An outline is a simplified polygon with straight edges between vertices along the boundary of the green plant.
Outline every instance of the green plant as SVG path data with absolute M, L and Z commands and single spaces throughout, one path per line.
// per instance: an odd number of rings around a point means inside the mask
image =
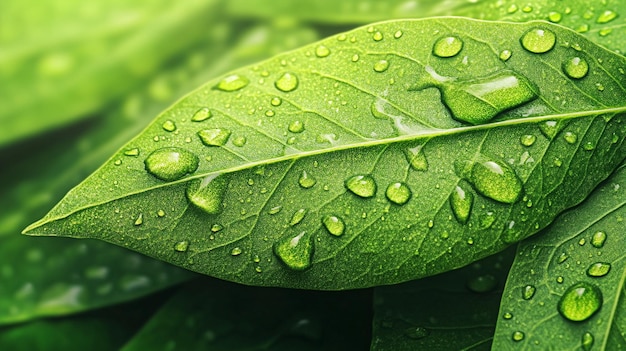
M 189 26 L 187 37 L 168 50 L 133 48 L 130 63 L 162 55 L 127 84 L 147 87 L 119 101 L 130 89 L 117 84 L 120 67 L 95 63 L 89 74 L 76 76 L 75 87 L 98 96 L 96 102 L 73 107 L 82 95 L 46 96 L 23 105 L 31 109 L 49 99 L 57 107 L 48 124 L 25 128 L 23 134 L 49 133 L 18 144 L 10 137 L 4 138 L 3 161 L 17 164 L 13 172 L 2 175 L 8 194 L 1 199 L 7 212 L 0 220 L 2 247 L 0 299 L 0 345 L 22 349 L 69 348 L 64 339 L 54 340 L 55 331 L 66 329 L 77 338 L 72 346 L 134 349 L 362 349 L 371 344 L 372 350 L 455 349 L 619 349 L 626 346 L 623 300 L 625 270 L 621 248 L 624 211 L 626 111 L 625 5 L 611 0 L 590 8 L 585 2 L 533 1 L 522 5 L 509 1 L 483 1 L 297 2 L 235 1 L 183 5 L 172 26 L 160 26 L 169 9 L 156 6 L 155 34 L 145 34 L 146 47 Z M 79 52 L 97 63 L 102 52 L 85 43 L 94 38 L 88 31 L 60 54 L 42 46 L 30 56 L 55 73 L 68 71 L 68 52 Z M 13 235 L 100 163 L 100 167 L 66 195 L 52 211 L 26 229 L 24 234 L 80 238 L 36 238 Z M 54 131 L 48 129 L 89 115 L 97 115 L 78 126 Z M 0 58 L 16 66 L 22 49 L 14 42 L 14 55 Z M 197 21 L 198 10 L 213 19 L 209 30 Z M 83 129 L 77 138 L 49 145 L 53 137 L 74 134 Z M 127 36 L 105 35 L 112 49 Z M 105 33 L 118 33 L 117 21 L 104 22 Z M 9 91 L 21 101 L 31 85 Z M 6 69 L 8 79 L 20 80 L 19 70 Z M 118 4 L 109 13 L 129 11 L 130 5 Z M 167 108 L 172 99 L 201 86 Z M 224 282 L 192 272 L 259 287 Z M 17 114 L 8 110 L 0 118 L 12 120 Z M 372 325 L 371 340 L 362 338 Z M 35 320 L 77 313 L 64 318 Z M 107 321 L 124 318 L 123 325 Z

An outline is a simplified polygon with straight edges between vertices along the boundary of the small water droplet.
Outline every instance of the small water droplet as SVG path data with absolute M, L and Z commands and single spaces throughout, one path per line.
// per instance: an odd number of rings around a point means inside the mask
M 589 351 L 591 350 L 594 343 L 594 337 L 590 332 L 586 332 L 582 335 L 581 342 L 581 346 L 584 351 Z
M 137 217 L 135 221 L 134 220 L 134 225 L 137 226 L 139 226 L 143 224 L 143 215 L 141 212 Z
M 234 256 L 239 256 L 243 252 L 241 248 L 237 247 L 236 247 L 231 250 L 231 255 Z
M 227 92 L 231 92 L 239 90 L 245 87 L 249 84 L 249 80 L 245 77 L 238 74 L 233 74 L 224 78 L 214 87 L 215 89 Z
M 563 276 L 559 276 L 556 278 L 556 282 L 560 284 L 562 284 L 564 282 L 564 278 Z
M 490 274 L 485 274 L 469 279 L 466 284 L 468 289 L 476 293 L 484 293 L 492 291 L 498 286 L 498 282 L 497 278 Z
M 533 6 L 527 5 L 522 8 L 522 10 L 523 12 L 528 13 L 532 12 L 533 8 L 531 7 Z
M 223 230 L 223 226 L 219 224 L 213 224 L 211 228 L 211 232 L 216 233 L 222 230 Z
M 585 33 L 589 31 L 590 30 L 590 26 L 587 24 L 582 24 L 575 28 L 576 32 L 581 33 Z
M 428 330 L 426 328 L 417 326 L 419 327 L 412 327 L 405 329 L 404 334 L 407 337 L 411 339 L 416 340 L 422 339 L 426 337 L 430 334 Z
M 525 336 L 525 334 L 523 332 L 519 331 L 515 331 L 512 335 L 512 340 L 516 342 L 519 342 L 523 340 Z
M 202 143 L 207 146 L 222 146 L 226 144 L 231 135 L 231 131 L 226 129 L 218 128 L 208 129 L 202 130 L 197 133 Z
M 373 67 L 374 71 L 379 72 L 383 72 L 387 70 L 389 66 L 389 62 L 386 60 L 381 60 L 377 62 L 376 62 Z
M 331 234 L 335 236 L 342 236 L 345 231 L 345 224 L 341 218 L 336 216 L 331 215 L 327 215 L 322 218 L 322 222 L 327 231 Z
M 292 73 L 288 72 L 286 72 L 278 78 L 275 82 L 275 87 L 279 90 L 285 92 L 290 92 L 294 90 L 298 87 L 299 81 L 296 75 Z
M 531 285 L 527 285 L 522 288 L 522 298 L 525 300 L 529 300 L 533 298 L 535 294 L 536 290 L 535 286 Z
M 573 57 L 564 62 L 562 66 L 563 71 L 571 78 L 576 79 L 580 79 L 586 76 L 588 72 L 589 68 L 587 61 L 579 57 Z
M 583 149 L 586 151 L 591 151 L 595 149 L 595 145 L 592 142 L 588 141 L 583 144 Z
M 128 156 L 132 156 L 134 157 L 139 156 L 140 152 L 141 151 L 137 148 L 132 148 L 125 151 L 124 150 L 124 155 Z
M 211 112 L 208 108 L 204 107 L 205 108 L 201 108 L 195 112 L 191 118 L 191 121 L 196 122 L 201 122 L 206 120 L 212 117 L 212 113 Z
M 546 29 L 538 28 L 533 28 L 528 31 L 523 35 L 521 39 L 521 43 L 524 48 L 530 52 L 535 53 L 545 53 L 551 50 L 555 46 L 556 40 L 556 35 L 551 31 Z
M 584 246 L 586 242 L 585 238 L 581 238 L 578 242 L 578 243 L 580 246 Z
M 527 146 L 531 146 L 535 143 L 536 139 L 536 137 L 537 136 L 528 134 L 526 135 L 521 136 L 520 141 L 522 145 Z
M 323 45 L 319 45 L 315 50 L 315 54 L 316 56 L 321 58 L 326 57 L 330 55 L 330 49 L 327 47 Z
M 500 52 L 499 56 L 500 60 L 505 61 L 505 62 L 509 60 L 511 58 L 512 54 L 513 53 L 509 50 L 504 50 Z
M 503 318 L 506 320 L 509 320 L 513 318 L 513 314 L 510 313 L 510 312 L 506 312 L 503 314 Z
M 603 84 L 601 83 L 596 83 L 595 85 L 597 89 L 597 90 L 601 92 L 605 90 L 605 88 Z
M 518 10 L 518 6 L 515 4 L 511 4 L 507 9 L 507 13 L 511 14 L 516 12 Z
M 587 275 L 591 277 L 602 277 L 608 274 L 611 268 L 611 264 L 602 262 L 596 262 L 589 266 L 587 270 Z
M 404 33 L 400 30 L 396 31 L 394 34 L 394 38 L 397 39 L 401 38 L 403 34 Z
M 505 164 L 491 161 L 479 163 L 474 163 L 471 169 L 471 173 L 468 179 L 479 193 L 489 198 L 502 203 L 513 203 L 519 200 L 522 190 L 522 184 L 513 169 Z
M 165 131 L 172 132 L 176 130 L 176 126 L 174 122 L 171 120 L 166 120 L 162 125 L 162 127 Z
M 307 210 L 303 208 L 302 208 L 298 210 L 293 214 L 289 224 L 292 226 L 299 224 L 304 218 L 306 216 L 307 212 Z
M 569 257 L 570 256 L 566 253 L 564 252 L 560 254 L 557 260 L 558 263 L 560 264 L 566 261 Z
M 279 213 L 282 209 L 282 206 L 275 206 L 271 208 L 270 208 L 268 212 L 271 216 L 272 215 Z
M 200 162 L 196 155 L 184 149 L 176 147 L 167 147 L 158 149 L 152 152 L 144 161 L 146 171 L 159 179 L 167 181 L 172 181 L 177 180 L 188 174 L 196 171 Z
M 604 28 L 600 30 L 599 29 L 598 34 L 602 37 L 603 37 L 607 36 L 612 33 L 612 28 Z
M 351 192 L 356 195 L 364 198 L 368 198 L 372 197 L 376 194 L 377 186 L 375 180 L 369 175 L 354 175 L 346 180 L 344 184 L 347 189 Z
M 388 200 L 398 205 L 402 205 L 408 202 L 412 195 L 411 191 L 407 184 L 400 182 L 396 182 L 389 185 L 386 190 L 385 194 Z
M 295 236 L 286 236 L 278 240 L 273 246 L 273 250 L 276 256 L 289 268 L 293 270 L 300 271 L 308 269 L 311 265 L 314 251 L 312 236 L 303 231 L 299 234 Z
M 237 146 L 238 147 L 242 147 L 246 144 L 247 140 L 244 136 L 237 136 L 233 141 L 233 145 Z
M 576 143 L 577 141 L 577 136 L 575 133 L 569 132 L 567 132 L 563 134 L 563 137 L 567 143 L 572 144 Z
M 178 252 L 185 252 L 187 251 L 189 246 L 189 242 L 187 241 L 178 241 L 174 246 L 174 250 Z
M 118 159 L 114 161 L 114 165 L 118 166 L 122 164 L 122 160 Z
M 599 24 L 604 24 L 609 22 L 613 20 L 617 17 L 617 13 L 611 10 L 605 10 L 604 12 L 600 14 L 596 21 Z
M 551 140 L 552 140 L 561 129 L 561 125 L 556 121 L 546 121 L 540 124 L 540 129 L 542 133 L 547 138 Z
M 383 38 L 383 34 L 381 32 L 377 31 L 373 34 L 373 37 L 372 37 L 374 41 L 381 41 Z
M 200 180 L 195 180 L 190 182 L 187 188 L 186 194 L 189 201 L 198 208 L 209 214 L 217 214 L 221 212 L 223 204 L 224 196 L 228 182 L 226 176 L 210 175 Z
M 299 185 L 303 188 L 308 189 L 314 186 L 317 182 L 317 180 L 310 175 L 305 171 L 303 170 L 300 176 L 298 181 Z
M 562 17 L 561 13 L 555 11 L 551 11 L 550 13 L 549 11 L 548 17 L 549 21 L 554 23 L 558 23 L 561 21 Z
M 265 116 L 269 117 L 273 117 L 275 114 L 276 113 L 272 110 L 268 110 L 265 112 Z
M 428 171 L 428 163 L 425 155 L 423 151 L 423 145 L 418 145 L 417 147 L 404 149 L 404 153 L 406 158 L 410 165 L 414 170 L 421 171 Z
M 432 53 L 438 57 L 447 58 L 456 56 L 462 49 L 464 44 L 462 40 L 457 37 L 453 36 L 449 36 L 438 39 L 435 43 L 433 47 Z
M 607 234 L 603 231 L 597 231 L 592 235 L 591 242 L 592 246 L 596 248 L 602 248 L 607 238 Z
M 457 185 L 450 195 L 449 200 L 453 213 L 455 217 L 459 223 L 464 224 L 468 221 L 472 208 L 474 200 L 474 194 L 470 192 L 465 190 Z
M 299 133 L 303 132 L 305 128 L 303 122 L 299 120 L 295 120 L 291 122 L 288 127 L 288 130 L 293 133 Z
M 602 293 L 598 287 L 589 283 L 583 282 L 579 282 L 569 287 L 562 295 L 557 305 L 558 312 L 565 318 L 571 321 L 583 321 L 588 319 L 601 308 L 603 300 Z
M 275 98 L 272 98 L 270 103 L 272 104 L 270 105 L 277 107 L 275 106 L 280 106 L 282 103 L 282 99 L 278 97 L 274 97 Z

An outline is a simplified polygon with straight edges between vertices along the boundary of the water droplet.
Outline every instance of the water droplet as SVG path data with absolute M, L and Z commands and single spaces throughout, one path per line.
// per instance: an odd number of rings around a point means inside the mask
M 528 13 L 532 12 L 533 8 L 531 7 L 533 6 L 527 5 L 522 8 L 522 10 L 523 12 Z
M 590 27 L 588 24 L 582 24 L 575 28 L 576 32 L 581 33 L 585 33 L 589 31 Z
M 521 43 L 524 48 L 530 52 L 535 53 L 545 53 L 551 50 L 555 46 L 556 40 L 556 35 L 551 31 L 546 29 L 538 28 L 533 28 L 524 34 L 521 39 Z
M 372 197 L 376 194 L 377 186 L 375 180 L 369 175 L 354 175 L 346 180 L 344 184 L 347 189 L 351 192 L 356 195 L 364 198 L 368 198 Z
M 426 328 L 422 327 L 412 327 L 405 329 L 404 334 L 404 335 L 411 339 L 416 340 L 422 339 L 428 336 L 429 332 Z
M 210 175 L 200 180 L 195 180 L 190 182 L 186 192 L 187 198 L 190 202 L 198 208 L 209 214 L 217 214 L 221 212 L 225 193 L 227 185 L 227 177 L 216 175 Z
M 190 173 L 195 172 L 199 164 L 199 160 L 197 156 L 190 152 L 184 149 L 176 147 L 168 147 L 155 150 L 144 160 L 145 168 L 148 172 L 157 178 L 162 180 L 169 181 L 177 180 Z
M 286 72 L 278 78 L 275 82 L 275 87 L 279 90 L 283 91 L 284 92 L 290 92 L 294 90 L 298 87 L 299 82 L 297 77 L 296 75 L 292 73 Z
M 549 21 L 554 23 L 558 23 L 561 21 L 562 17 L 561 13 L 555 11 L 551 11 L 550 13 L 549 11 L 548 17 Z
M 507 9 L 507 13 L 511 14 L 516 12 L 518 10 L 518 6 L 515 4 L 511 4 Z
M 599 24 L 603 24 L 607 23 L 611 21 L 617 17 L 617 13 L 611 10 L 605 10 L 604 12 L 600 14 L 596 21 Z
M 597 90 L 601 92 L 605 90 L 605 88 L 602 83 L 596 83 L 595 85 L 597 89 Z
M 500 60 L 504 61 L 508 61 L 511 57 L 512 56 L 512 52 L 509 50 L 504 50 L 500 52 L 499 56 Z
M 268 212 L 271 216 L 272 215 L 279 213 L 282 209 L 282 206 L 275 206 L 271 208 L 270 208 Z
M 557 305 L 558 312 L 565 318 L 571 321 L 583 321 L 589 318 L 601 308 L 603 300 L 602 294 L 600 290 L 597 286 L 584 282 L 579 282 L 569 287 L 561 297 Z
M 450 195 L 449 200 L 453 213 L 455 217 L 459 223 L 463 224 L 467 223 L 470 215 L 474 200 L 474 194 L 470 192 L 466 192 L 463 188 L 457 185 Z
M 223 91 L 227 92 L 231 92 L 239 90 L 245 87 L 249 84 L 249 80 L 245 77 L 237 74 L 232 74 L 222 79 L 214 88 Z
M 389 185 L 386 190 L 385 194 L 388 200 L 398 205 L 402 205 L 408 202 L 412 195 L 410 188 L 404 183 L 400 182 L 396 182 Z
M 134 220 L 134 225 L 137 226 L 139 226 L 143 224 L 143 215 L 141 212 L 137 217 L 135 221 Z
M 464 44 L 462 40 L 457 37 L 453 36 L 439 38 L 435 43 L 432 50 L 433 54 L 439 57 L 446 58 L 452 57 L 457 55 L 462 49 Z
M 282 99 L 278 97 L 273 97 L 275 98 L 272 98 L 270 103 L 271 103 L 272 106 L 280 106 L 282 103 Z
M 167 121 L 163 122 L 164 123 L 160 126 L 167 132 L 172 132 L 176 130 L 176 123 L 173 121 L 169 119 Z
M 315 50 L 315 54 L 316 56 L 321 58 L 326 57 L 329 55 L 330 55 L 330 49 L 327 47 L 323 45 L 319 45 Z
M 579 57 L 573 57 L 564 62 L 562 66 L 563 71 L 571 78 L 576 79 L 580 79 L 586 76 L 588 72 L 589 68 L 588 63 L 583 59 Z
M 595 145 L 592 142 L 588 141 L 583 144 L 583 149 L 586 151 L 591 151 L 595 149 Z
M 582 335 L 581 342 L 581 346 L 584 351 L 589 351 L 591 350 L 594 343 L 594 337 L 590 332 L 586 332 Z
M 317 180 L 311 176 L 305 171 L 303 170 L 300 176 L 298 181 L 299 185 L 303 188 L 308 189 L 312 187 L 316 184 Z
M 564 278 L 563 276 L 559 276 L 556 278 L 556 282 L 560 284 L 562 284 L 564 282 Z
M 576 143 L 577 141 L 577 135 L 571 132 L 567 132 L 565 133 L 564 133 L 563 137 L 567 143 L 572 144 Z
M 196 111 L 191 118 L 191 121 L 196 122 L 201 122 L 206 120 L 212 117 L 212 113 L 211 112 L 208 108 L 204 107 Z
M 306 216 L 307 212 L 307 210 L 303 208 L 302 208 L 298 210 L 293 214 L 289 224 L 292 226 L 299 224 L 304 218 Z
M 518 342 L 523 340 L 525 336 L 525 334 L 523 332 L 519 331 L 515 331 L 512 335 L 512 340 Z
M 114 165 L 118 166 L 122 164 L 122 160 L 118 159 L 114 161 Z
M 164 217 L 165 215 L 165 211 L 161 210 L 158 210 L 157 212 L 157 216 L 160 217 Z
M 244 136 L 237 136 L 233 141 L 233 145 L 237 146 L 238 147 L 242 147 L 246 144 L 247 140 Z
M 600 262 L 596 262 L 589 266 L 587 270 L 587 275 L 591 277 L 602 277 L 608 274 L 611 268 L 611 264 L 607 263 Z
M 308 269 L 311 266 L 314 249 L 312 237 L 304 231 L 295 236 L 286 236 L 280 239 L 273 246 L 274 253 L 287 267 L 293 270 L 300 271 Z
M 603 37 L 607 36 L 612 33 L 612 28 L 604 28 L 598 31 L 598 33 L 599 35 Z
M 540 124 L 540 129 L 542 133 L 547 138 L 551 140 L 553 139 L 560 130 L 561 128 L 561 124 L 556 121 L 547 121 L 545 122 Z
M 513 318 L 513 316 L 510 312 L 506 312 L 503 314 L 503 318 L 506 320 L 509 320 Z
M 139 156 L 140 152 L 141 151 L 137 148 L 132 148 L 125 151 L 124 150 L 124 155 L 128 156 L 132 156 L 134 157 Z
M 513 170 L 507 165 L 491 161 L 474 164 L 471 169 L 469 180 L 474 186 L 477 191 L 481 194 L 496 201 L 510 204 L 518 201 L 522 191 L 522 183 Z
M 528 135 L 525 135 L 521 136 L 520 141 L 522 145 L 527 146 L 531 146 L 535 143 L 536 139 L 536 136 L 527 134 Z
M 265 113 L 266 116 L 269 117 L 273 117 L 275 114 L 276 113 L 272 110 L 267 110 Z
M 213 224 L 211 228 L 211 232 L 216 233 L 222 230 L 223 230 L 223 226 L 219 224 Z
M 359 56 L 358 54 L 354 54 L 352 57 L 352 62 L 357 62 L 359 60 Z
M 199 131 L 197 134 L 204 145 L 209 146 L 222 146 L 226 144 L 231 135 L 231 131 L 226 129 L 215 128 L 213 129 L 207 129 Z
M 423 151 L 423 145 L 419 145 L 413 148 L 408 148 L 404 150 L 405 156 L 410 165 L 414 170 L 421 171 L 428 171 L 428 163 L 425 155 Z
M 383 38 L 383 34 L 380 32 L 378 31 L 373 34 L 373 39 L 376 41 L 381 41 Z
M 327 231 L 331 234 L 335 236 L 342 236 L 345 231 L 345 224 L 341 218 L 336 216 L 331 215 L 327 215 L 322 218 L 322 222 Z
M 498 283 L 497 278 L 490 274 L 485 274 L 487 275 L 482 275 L 469 279 L 466 284 L 469 290 L 478 293 L 484 293 L 492 291 L 497 287 Z
M 560 254 L 557 260 L 558 263 L 560 264 L 566 261 L 569 257 L 570 256 L 566 253 L 564 252 Z
M 607 238 L 607 234 L 603 231 L 597 231 L 592 235 L 591 244 L 596 248 L 602 248 Z
M 304 131 L 304 124 L 302 121 L 298 120 L 295 120 L 291 122 L 288 127 L 288 130 L 293 133 L 300 133 Z
M 581 238 L 578 242 L 578 243 L 580 246 L 584 246 L 584 245 L 586 242 L 585 238 Z
M 522 297 L 524 300 L 528 300 L 532 299 L 535 294 L 536 290 L 535 286 L 531 285 L 527 285 L 522 288 Z
M 181 242 L 177 242 L 174 246 L 174 250 L 178 252 L 185 252 L 187 251 L 189 246 L 189 242 L 187 241 L 179 241 Z
M 394 38 L 397 39 L 401 38 L 403 34 L 404 33 L 400 30 L 396 31 L 394 34 Z
M 234 256 L 239 256 L 243 252 L 241 248 L 237 247 L 236 247 L 231 250 L 231 255 Z
M 389 62 L 386 60 L 381 60 L 377 62 L 376 62 L 373 67 L 374 71 L 379 72 L 383 72 L 387 70 L 389 66 Z

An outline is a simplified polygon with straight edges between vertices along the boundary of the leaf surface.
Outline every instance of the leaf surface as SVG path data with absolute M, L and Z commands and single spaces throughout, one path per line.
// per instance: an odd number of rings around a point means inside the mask
M 211 81 L 161 114 L 144 132 L 118 152 L 108 163 L 74 190 L 42 220 L 26 229 L 27 234 L 97 237 L 206 274 L 250 284 L 326 289 L 352 288 L 400 282 L 456 268 L 496 252 L 548 225 L 559 212 L 579 202 L 624 159 L 624 58 L 598 47 L 571 31 L 543 22 L 519 24 L 451 18 L 386 22 L 354 30 Z M 588 67 L 580 78 L 566 68 L 573 59 L 578 70 L 581 57 Z
M 583 340 L 587 340 L 587 349 L 605 350 L 618 350 L 626 348 L 626 340 L 622 331 L 626 330 L 624 303 L 624 282 L 626 275 L 626 256 L 624 252 L 624 220 L 626 216 L 626 165 L 622 167 L 582 204 L 558 217 L 555 223 L 538 235 L 521 243 L 507 283 L 499 314 L 510 313 L 512 318 L 499 320 L 494 342 L 494 349 L 528 350 L 537 349 L 584 349 Z M 560 304 L 569 288 L 582 282 L 597 288 L 602 299 L 596 310 L 585 307 L 594 305 L 588 301 L 576 307 L 576 311 L 567 308 L 568 304 Z M 578 289 L 581 296 L 591 296 L 592 288 Z M 523 333 L 523 339 L 515 341 L 512 336 L 516 333 Z

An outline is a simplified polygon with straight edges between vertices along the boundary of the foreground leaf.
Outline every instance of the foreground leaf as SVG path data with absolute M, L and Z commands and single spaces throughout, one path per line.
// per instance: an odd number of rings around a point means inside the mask
M 626 339 L 623 333 L 626 328 L 626 311 L 624 307 L 624 282 L 626 275 L 626 256 L 624 249 L 626 206 L 626 167 L 621 167 L 619 171 L 610 178 L 581 205 L 565 213 L 540 235 L 521 243 L 506 286 L 500 311 L 501 317 L 509 313 L 513 318 L 500 319 L 494 341 L 494 349 L 510 349 L 521 350 L 548 349 L 618 350 L 626 348 Z M 578 294 L 581 304 L 574 304 L 567 291 L 575 286 L 574 294 Z
M 204 86 L 161 114 L 147 129 L 57 205 L 45 218 L 26 229 L 27 234 L 101 238 L 208 275 L 251 284 L 327 289 L 351 288 L 401 282 L 456 268 L 496 252 L 548 225 L 559 212 L 578 203 L 624 159 L 625 59 L 595 45 L 569 30 L 543 22 L 520 24 L 476 21 L 458 18 L 387 22 L 352 31 L 239 71 Z
M 397 285 L 375 288 L 373 333 L 371 351 L 396 350 L 489 350 L 495 329 L 499 304 L 507 274 L 513 259 L 515 251 L 511 248 L 460 269 L 424 279 Z

